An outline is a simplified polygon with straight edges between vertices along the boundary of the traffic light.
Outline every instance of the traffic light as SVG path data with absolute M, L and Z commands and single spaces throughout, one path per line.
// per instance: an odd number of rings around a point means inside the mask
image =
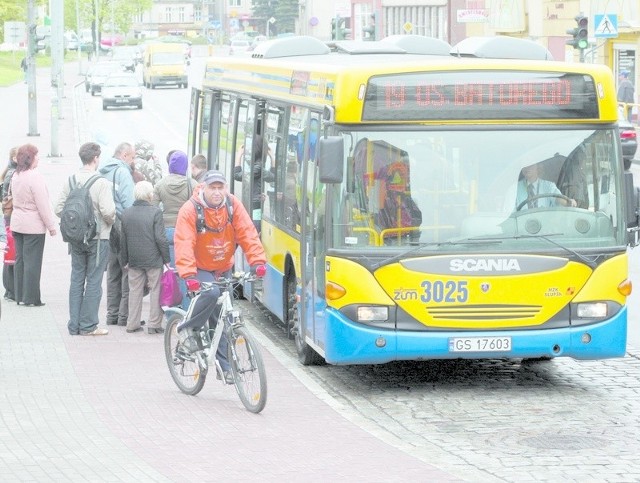
M 332 40 L 343 40 L 343 35 L 344 19 L 339 16 L 332 18 Z
M 346 28 L 346 19 L 338 16 L 331 19 L 331 25 L 331 36 L 332 40 L 343 40 L 349 37 L 351 33 L 351 29 Z
M 576 24 L 578 26 L 572 29 L 568 29 L 566 32 L 574 38 L 565 41 L 569 45 L 571 45 L 575 49 L 583 50 L 587 48 L 589 43 L 588 38 L 588 18 L 582 14 L 580 14 L 575 17 Z
M 45 43 L 46 35 L 38 35 L 37 28 L 35 25 L 29 25 L 29 36 L 28 41 L 29 53 L 32 55 L 36 55 L 40 50 L 44 50 L 46 46 Z
M 376 17 L 374 12 L 370 18 L 369 24 L 363 27 L 363 40 L 368 41 L 372 41 L 376 40 Z
M 343 18 L 340 18 L 338 24 L 339 40 L 349 39 L 351 35 L 351 29 L 346 26 L 347 19 Z

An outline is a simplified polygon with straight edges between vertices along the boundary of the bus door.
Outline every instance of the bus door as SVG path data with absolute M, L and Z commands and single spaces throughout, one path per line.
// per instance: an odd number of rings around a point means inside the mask
M 224 173 L 228 176 L 231 175 L 234 180 L 234 193 L 241 201 L 258 230 L 261 222 L 261 206 L 260 177 L 255 179 L 253 167 L 254 159 L 253 155 L 257 121 L 256 116 L 257 109 L 255 100 L 237 99 L 237 111 L 235 127 L 235 161 L 231 173 Z M 239 271 L 247 271 L 251 268 L 242 252 L 238 247 L 235 258 L 235 269 Z M 251 295 L 245 292 L 246 297 L 251 300 Z M 246 286 L 245 290 L 250 288 Z
M 306 339 L 312 341 L 314 345 L 320 348 L 324 347 L 325 312 L 326 305 L 325 294 L 325 257 L 326 253 L 325 204 L 325 193 L 324 186 L 318 181 L 318 166 L 315 158 L 316 144 L 320 130 L 320 115 L 316 113 L 311 113 L 308 129 L 309 134 L 305 142 L 305 163 L 303 167 L 302 186 L 302 201 L 304 222 L 302 237 L 304 241 L 302 248 L 302 258 L 303 262 L 302 281 L 301 313 L 305 315 L 302 324 Z
M 218 113 L 220 104 L 217 100 L 219 96 L 212 91 L 205 91 L 201 98 L 201 114 L 199 124 L 199 148 L 196 153 L 204 155 L 207 158 L 209 170 L 213 164 L 209 160 L 213 159 L 214 155 L 217 151 L 217 138 L 212 138 L 209 133 L 216 132 L 217 125 L 212 125 L 215 117 L 219 118 L 219 113 L 216 117 L 213 112 Z
M 192 88 L 191 95 L 190 109 L 188 133 L 188 148 L 187 152 L 190 158 L 199 153 L 200 151 L 200 127 L 202 116 L 201 109 L 202 105 L 203 91 L 196 88 Z

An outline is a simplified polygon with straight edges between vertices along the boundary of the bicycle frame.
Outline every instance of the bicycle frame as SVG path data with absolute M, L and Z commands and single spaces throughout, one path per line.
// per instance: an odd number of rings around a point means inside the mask
M 220 313 L 218 317 L 218 321 L 212 335 L 210 333 L 211 329 L 206 328 L 206 325 L 198 330 L 206 334 L 211 343 L 205 346 L 203 350 L 194 353 L 203 367 L 203 369 L 207 369 L 213 362 L 221 375 L 222 370 L 215 357 L 223 332 L 226 328 L 228 314 L 232 314 L 232 320 L 236 320 L 239 312 L 233 308 L 232 298 L 231 294 L 233 289 L 233 279 L 225 279 L 225 280 L 213 282 L 202 282 L 203 289 L 191 299 L 188 310 L 177 307 L 168 308 L 165 312 L 165 317 L 170 318 L 173 314 L 177 314 L 186 319 L 190 318 L 193 309 L 202 292 L 209 290 L 215 286 L 221 287 L 221 294 L 217 300 L 215 305 L 222 305 Z M 204 359 L 201 353 L 204 353 Z
M 193 296 L 187 311 L 177 307 L 167 309 L 165 313 L 168 326 L 165 332 L 165 355 L 172 378 L 182 392 L 191 395 L 197 395 L 204 386 L 209 367 L 215 367 L 218 377 L 225 385 L 230 384 L 228 371 L 224 373 L 216 356 L 224 333 L 229 340 L 228 355 L 233 383 L 244 406 L 251 412 L 258 413 L 265 407 L 267 395 L 267 383 L 264 363 L 257 344 L 244 325 L 239 311 L 233 307 L 233 295 L 234 283 L 249 280 L 250 274 L 243 274 L 211 282 L 201 282 L 202 290 Z M 185 342 L 177 333 L 177 326 L 185 320 L 190 319 L 197 301 L 201 295 L 211 289 L 215 285 L 219 286 L 222 292 L 215 303 L 215 310 L 220 309 L 215 328 L 211 329 L 208 321 L 202 328 L 194 329 L 199 334 L 185 334 L 187 338 L 198 335 L 203 343 L 202 349 L 185 352 L 180 348 Z M 189 365 L 184 373 L 185 364 Z

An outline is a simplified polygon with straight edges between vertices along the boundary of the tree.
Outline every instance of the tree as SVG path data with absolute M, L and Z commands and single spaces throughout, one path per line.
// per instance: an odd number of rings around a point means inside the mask
M 27 2 L 17 2 L 14 0 L 0 0 L 0 34 L 4 40 L 4 23 L 7 21 L 27 21 Z
M 98 26 L 98 32 L 102 32 L 103 25 L 111 23 L 112 13 L 116 31 L 124 33 L 128 33 L 131 27 L 133 16 L 148 10 L 152 7 L 153 0 L 98 0 L 65 0 L 65 28 L 68 29 L 76 30 L 78 23 L 76 17 L 76 1 L 77 1 L 80 18 L 80 28 L 91 28 L 94 22 L 97 18 Z M 96 3 L 98 7 L 98 11 L 96 13 Z
M 283 33 L 294 32 L 295 28 L 296 20 L 299 16 L 299 11 L 298 0 L 279 0 L 275 10 L 277 14 L 273 15 L 276 19 L 278 24 L 278 32 Z
M 253 14 L 254 18 L 260 18 L 266 21 L 270 18 L 275 16 L 276 12 L 275 8 L 279 0 L 252 0 Z
M 294 32 L 295 28 L 295 22 L 299 15 L 299 4 L 298 0 L 252 0 L 254 18 L 260 18 L 266 21 L 272 17 L 276 19 L 275 27 L 278 33 Z

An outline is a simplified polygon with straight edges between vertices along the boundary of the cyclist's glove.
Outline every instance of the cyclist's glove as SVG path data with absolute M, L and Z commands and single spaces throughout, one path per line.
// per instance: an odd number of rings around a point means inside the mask
M 257 277 L 260 278 L 264 277 L 266 273 L 266 265 L 262 264 L 260 264 L 251 267 L 251 273 Z
M 188 291 L 192 292 L 196 292 L 200 290 L 201 286 L 200 282 L 197 278 L 193 277 L 188 277 L 185 281 L 187 288 Z

